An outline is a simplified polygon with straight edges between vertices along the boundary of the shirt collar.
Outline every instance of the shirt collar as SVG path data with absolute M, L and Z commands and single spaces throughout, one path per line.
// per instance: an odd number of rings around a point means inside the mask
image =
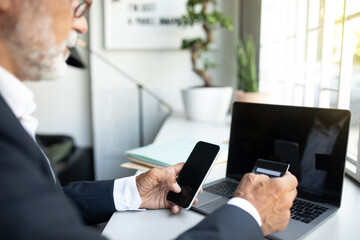
M 28 132 L 34 138 L 37 125 L 37 120 L 30 115 L 36 110 L 36 105 L 34 99 L 34 94 L 26 87 L 24 83 L 2 67 L 0 65 L 0 93 L 3 97 L 15 115 L 19 120 L 23 126 Z

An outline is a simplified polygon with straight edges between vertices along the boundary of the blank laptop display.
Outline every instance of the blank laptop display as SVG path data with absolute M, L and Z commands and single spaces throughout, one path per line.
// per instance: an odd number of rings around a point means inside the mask
M 349 130 L 350 112 L 346 110 L 302 107 L 234 102 L 230 136 L 228 162 L 226 174 L 226 179 L 222 179 L 204 186 L 204 193 L 199 196 L 199 204 L 192 208 L 197 211 L 208 214 L 227 202 L 234 192 L 237 185 L 244 174 L 251 172 L 257 159 L 263 159 L 282 162 L 291 164 L 289 171 L 297 177 L 299 184 L 297 189 L 298 195 L 291 210 L 292 216 L 288 227 L 285 231 L 271 235 L 270 238 L 277 239 L 299 239 L 337 211 L 341 204 L 342 188 Z

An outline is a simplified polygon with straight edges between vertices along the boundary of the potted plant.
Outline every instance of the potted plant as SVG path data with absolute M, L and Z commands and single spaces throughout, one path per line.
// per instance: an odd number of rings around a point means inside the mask
M 183 39 L 181 49 L 186 49 L 190 51 L 191 55 L 192 71 L 203 80 L 203 86 L 195 87 L 189 89 L 183 90 L 183 98 L 185 107 L 185 111 L 188 118 L 194 120 L 218 120 L 224 117 L 228 110 L 232 98 L 233 90 L 231 87 L 214 87 L 209 70 L 216 67 L 216 63 L 206 58 L 202 58 L 204 53 L 208 51 L 215 38 L 214 31 L 219 28 L 224 28 L 232 32 L 233 28 L 230 17 L 226 16 L 218 11 L 217 0 L 187 0 L 187 11 L 181 18 L 179 24 L 181 26 L 188 26 L 201 25 L 206 37 L 197 37 L 190 39 Z
M 235 92 L 235 101 L 250 102 L 265 103 L 269 101 L 269 95 L 266 93 L 259 93 L 259 77 L 257 73 L 256 62 L 256 50 L 253 38 L 251 35 L 246 36 L 244 41 L 240 39 L 236 47 L 237 76 L 237 86 L 239 90 Z

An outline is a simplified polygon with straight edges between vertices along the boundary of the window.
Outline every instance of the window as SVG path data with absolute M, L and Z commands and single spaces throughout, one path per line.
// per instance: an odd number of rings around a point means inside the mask
M 356 0 L 346 0 L 345 23 L 344 30 L 343 53 L 342 76 L 346 81 L 350 92 L 349 95 L 348 106 L 352 114 L 348 153 L 348 158 L 349 162 L 347 165 L 349 174 L 360 180 L 360 174 L 359 145 L 360 110 L 360 1 Z
M 317 107 L 350 109 L 352 113 L 348 152 L 347 173 L 360 181 L 360 153 L 359 149 L 360 121 L 360 0 L 355 0 L 262 0 L 261 19 L 260 62 L 260 90 L 269 92 L 276 97 L 275 102 L 282 104 Z

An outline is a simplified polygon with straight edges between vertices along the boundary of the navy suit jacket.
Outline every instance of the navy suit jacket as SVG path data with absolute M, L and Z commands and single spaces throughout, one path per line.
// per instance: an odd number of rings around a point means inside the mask
M 47 239 L 72 239 L 81 240 L 104 239 L 97 232 L 87 227 L 82 223 L 91 224 L 107 221 L 115 209 L 113 199 L 113 181 L 81 182 L 71 184 L 63 189 L 55 183 L 47 161 L 33 139 L 29 136 L 0 94 L 0 237 L 6 239 L 32 239 L 36 240 Z M 255 221 L 249 214 L 234 206 L 224 206 L 206 218 L 193 228 L 181 235 L 178 239 L 263 239 L 261 230 Z

